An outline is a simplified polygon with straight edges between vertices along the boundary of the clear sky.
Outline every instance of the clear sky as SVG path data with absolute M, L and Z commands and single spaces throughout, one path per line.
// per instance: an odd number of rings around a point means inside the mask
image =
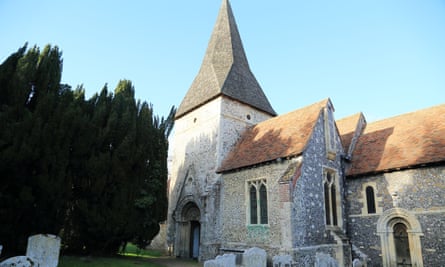
M 303 0 L 250 1 L 242 0 L 230 0 L 251 68 L 277 113 L 282 114 L 330 97 L 335 107 L 337 119 L 361 111 L 371 121 L 445 103 L 445 0 L 439 0 Z M 152 103 L 156 114 L 166 115 L 172 105 L 178 106 L 198 71 L 220 7 L 221 0 L 160 1 L 88 0 L 63 1 L 51 0 L 0 0 L 0 62 L 25 43 L 43 48 L 47 44 L 57 45 L 63 52 L 64 65 L 62 82 L 75 86 L 83 84 L 89 97 L 100 90 L 106 82 L 113 91 L 119 79 L 130 79 L 134 84 L 137 98 Z

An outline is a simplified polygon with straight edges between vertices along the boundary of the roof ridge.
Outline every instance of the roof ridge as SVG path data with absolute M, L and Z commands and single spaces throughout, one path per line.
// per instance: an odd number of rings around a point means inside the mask
M 428 107 L 422 108 L 404 113 L 399 114 L 389 117 L 385 118 L 370 122 L 368 122 L 368 125 L 371 125 L 376 123 L 383 122 L 399 118 L 400 117 L 408 116 L 411 115 L 415 114 L 419 114 L 419 112 L 427 112 L 428 110 L 432 110 L 441 107 L 445 107 L 445 103 L 441 103 L 443 104 L 440 104 Z

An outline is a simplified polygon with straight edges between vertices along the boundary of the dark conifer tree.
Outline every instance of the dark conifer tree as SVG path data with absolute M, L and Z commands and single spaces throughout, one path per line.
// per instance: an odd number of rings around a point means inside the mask
M 120 246 L 133 240 L 141 247 L 147 245 L 159 229 L 158 222 L 165 220 L 167 207 L 166 193 L 168 136 L 173 126 L 174 107 L 166 119 L 155 116 L 151 105 L 135 101 L 134 88 L 129 80 L 120 81 L 113 95 L 106 86 L 89 100 L 85 100 L 84 91 L 82 85 L 73 91 L 69 85 L 60 84 L 62 69 L 61 53 L 57 47 L 46 46 L 41 52 L 36 46 L 30 49 L 25 45 L 0 64 L 0 223 L 0 241 L 4 246 L 6 254 L 23 254 L 28 236 L 39 233 L 61 234 L 64 250 L 80 253 L 112 254 L 117 252 Z
M 69 195 L 69 183 L 65 179 L 65 173 L 69 156 L 66 148 L 69 142 L 70 122 L 64 115 L 69 108 L 72 101 L 72 94 L 70 89 L 60 84 L 61 70 L 61 54 L 57 47 L 46 46 L 42 53 L 35 47 L 26 52 L 26 45 L 6 60 L 0 67 L 0 88 L 1 96 L 0 121 L 3 129 L 0 134 L 0 176 L 2 176 L 0 202 L 0 223 L 3 227 L 0 231 L 0 240 L 5 243 L 5 252 L 23 251 L 26 247 L 26 240 L 29 235 L 39 233 L 50 233 L 57 234 L 63 226 L 63 219 L 66 208 L 66 199 Z

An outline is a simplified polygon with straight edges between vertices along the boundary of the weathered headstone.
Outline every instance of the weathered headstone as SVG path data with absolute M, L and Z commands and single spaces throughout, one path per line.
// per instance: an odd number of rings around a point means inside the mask
M 236 267 L 236 256 L 233 254 L 225 254 L 223 255 L 218 256 L 213 260 L 205 261 L 204 263 L 204 267 Z
M 31 258 L 27 256 L 18 256 L 10 258 L 9 258 L 4 261 L 0 263 L 0 267 L 13 267 L 11 266 L 18 267 L 42 267 L 45 265 L 39 265 L 36 260 Z
M 292 267 L 293 260 L 291 255 L 276 255 L 278 256 L 274 256 L 272 260 L 273 262 L 273 267 Z
M 267 254 L 265 250 L 258 248 L 254 247 L 247 250 L 243 253 L 243 257 L 242 262 L 244 267 L 266 267 L 267 265 Z
M 220 267 L 220 266 L 217 261 L 213 259 L 214 260 L 208 260 L 204 262 L 204 267 Z
M 362 261 L 360 259 L 356 258 L 353 260 L 353 267 L 364 267 L 364 265 Z
M 40 235 L 35 235 L 28 238 L 28 243 L 27 247 L 26 256 L 36 260 L 39 265 L 43 267 L 57 267 L 59 258 L 61 239 L 54 235 L 48 235 L 38 234 Z
M 328 254 L 322 253 L 316 253 L 316 258 L 315 267 L 339 267 L 338 262 Z

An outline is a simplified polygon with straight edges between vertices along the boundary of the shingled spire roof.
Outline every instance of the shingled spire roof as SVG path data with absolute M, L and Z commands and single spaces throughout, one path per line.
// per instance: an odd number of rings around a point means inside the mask
M 222 95 L 226 96 L 272 115 L 277 115 L 274 111 L 260 86 L 250 69 L 229 1 L 223 0 L 215 26 L 205 55 L 199 72 L 179 107 L 176 114 L 176 119 L 208 102 Z

